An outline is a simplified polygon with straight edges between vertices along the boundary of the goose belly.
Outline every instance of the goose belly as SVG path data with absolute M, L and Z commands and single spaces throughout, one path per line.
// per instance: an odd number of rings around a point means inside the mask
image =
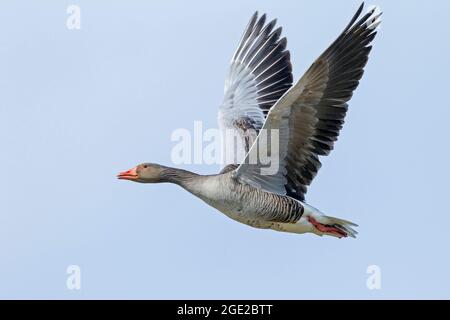
M 213 201 L 213 202 L 209 203 L 210 205 L 218 210 L 223 213 L 230 218 L 241 223 L 254 227 L 261 228 L 268 228 L 272 227 L 274 223 L 267 221 L 262 220 L 260 216 L 258 216 L 257 211 L 253 210 L 245 210 L 241 203 L 235 202 L 227 202 L 225 203 Z
M 262 212 L 261 203 L 256 202 L 249 200 L 248 194 L 243 194 L 240 192 L 236 193 L 231 190 L 231 192 L 222 192 L 219 196 L 199 197 L 205 202 L 230 218 L 241 223 L 254 227 L 261 228 L 270 228 L 275 224 L 272 222 L 266 221 L 261 213 Z
M 190 187 L 189 191 L 211 206 L 223 213 L 230 218 L 253 227 L 262 228 L 272 228 L 279 223 L 272 221 L 278 221 L 278 216 L 289 215 L 291 214 L 285 210 L 291 211 L 292 207 L 284 204 L 288 197 L 281 196 L 266 192 L 247 185 L 243 185 L 234 182 L 230 179 L 221 179 L 220 176 L 207 178 L 200 184 Z M 292 202 L 297 200 L 290 199 Z
M 242 202 L 237 199 L 233 199 L 222 197 L 224 198 L 206 198 L 202 199 L 208 204 L 226 215 L 232 219 L 242 222 L 247 218 L 248 220 L 248 213 L 244 211 Z

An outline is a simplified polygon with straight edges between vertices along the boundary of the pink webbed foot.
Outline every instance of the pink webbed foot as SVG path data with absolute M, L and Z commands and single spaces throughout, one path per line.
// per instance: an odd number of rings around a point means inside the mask
M 333 225 L 328 225 L 320 223 L 312 217 L 308 217 L 308 221 L 319 231 L 324 233 L 331 234 L 339 238 L 346 237 L 348 236 L 346 232 L 337 227 Z

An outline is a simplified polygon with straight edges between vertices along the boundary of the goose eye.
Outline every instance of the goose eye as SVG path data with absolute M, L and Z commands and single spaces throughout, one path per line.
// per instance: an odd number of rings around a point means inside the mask
M 146 169 L 147 167 L 147 165 L 144 165 L 143 168 Z

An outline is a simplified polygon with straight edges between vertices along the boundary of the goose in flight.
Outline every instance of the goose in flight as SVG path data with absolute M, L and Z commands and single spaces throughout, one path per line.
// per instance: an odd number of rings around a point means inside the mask
M 356 237 L 355 223 L 341 219 L 327 216 L 305 202 L 305 194 L 321 165 L 319 157 L 330 153 L 343 125 L 349 101 L 361 78 L 371 50 L 371 43 L 376 36 L 381 14 L 375 7 L 361 17 L 364 4 L 362 4 L 345 29 L 311 66 L 297 83 L 292 85 L 293 80 L 289 52 L 286 48 L 286 38 L 281 38 L 281 28 L 275 28 L 276 20 L 266 23 L 266 14 L 259 17 L 257 12 L 253 15 L 232 58 L 229 73 L 225 83 L 225 98 L 219 109 L 219 122 L 222 132 L 233 131 L 239 139 L 233 139 L 237 146 L 232 151 L 243 149 L 243 157 L 239 158 L 239 152 L 234 152 L 220 173 L 211 175 L 202 175 L 153 163 L 144 163 L 119 174 L 117 178 L 143 183 L 156 183 L 165 182 L 177 184 L 213 207 L 235 220 L 253 227 L 293 233 L 313 233 L 320 236 L 325 235 L 337 237 Z M 270 155 L 271 164 L 267 162 L 263 155 Z M 268 138 L 267 132 L 276 132 Z

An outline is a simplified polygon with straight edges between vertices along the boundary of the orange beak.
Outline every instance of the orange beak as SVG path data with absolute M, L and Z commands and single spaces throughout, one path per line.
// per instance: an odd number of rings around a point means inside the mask
M 133 181 L 138 179 L 139 177 L 136 170 L 137 168 L 135 167 L 131 169 L 120 173 L 117 176 L 118 179 L 131 180 Z

